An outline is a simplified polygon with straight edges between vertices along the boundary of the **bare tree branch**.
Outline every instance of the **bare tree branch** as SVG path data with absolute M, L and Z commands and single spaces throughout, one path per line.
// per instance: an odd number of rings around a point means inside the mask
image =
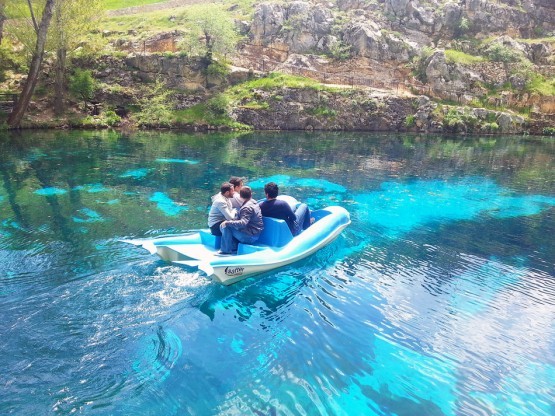
M 31 2 L 31 0 L 27 0 L 28 5 L 30 12 L 34 28 L 35 28 L 35 32 L 38 33 L 39 29 L 34 14 Z

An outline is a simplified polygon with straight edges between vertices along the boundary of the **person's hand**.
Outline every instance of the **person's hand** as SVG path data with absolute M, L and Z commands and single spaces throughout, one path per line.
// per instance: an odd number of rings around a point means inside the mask
M 221 228 L 225 228 L 227 224 L 227 222 L 225 221 L 221 223 Z

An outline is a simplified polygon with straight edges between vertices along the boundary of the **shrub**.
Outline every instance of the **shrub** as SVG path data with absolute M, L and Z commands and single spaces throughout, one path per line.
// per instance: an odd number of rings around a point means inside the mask
M 92 71 L 86 70 L 76 69 L 73 76 L 70 79 L 70 83 L 69 87 L 71 93 L 82 100 L 84 104 L 84 109 L 86 109 L 87 102 L 91 100 L 93 96 L 94 92 L 96 88 L 96 84 L 91 72 Z
M 330 53 L 331 57 L 337 60 L 342 61 L 347 59 L 350 58 L 350 57 L 352 53 L 351 46 L 344 43 L 340 41 L 337 41 L 330 46 Z
M 469 128 L 473 129 L 477 125 L 478 119 L 474 115 L 463 112 L 455 108 L 451 108 L 444 117 L 443 122 L 444 126 L 449 130 L 454 131 L 465 131 Z
M 116 114 L 113 110 L 109 110 L 103 113 L 103 117 L 105 124 L 111 127 L 118 125 L 121 121 L 121 117 Z
M 499 125 L 495 122 L 488 122 L 490 123 L 485 123 L 481 126 L 481 130 L 484 132 L 494 133 L 499 131 Z
M 308 110 L 307 112 L 312 115 L 316 116 L 325 117 L 334 117 L 337 115 L 337 111 L 333 109 L 323 106 L 319 106 Z
M 218 78 L 224 78 L 228 75 L 230 71 L 227 65 L 214 61 L 213 62 L 209 64 L 206 71 L 208 76 Z
M 172 92 L 166 89 L 161 81 L 157 80 L 154 85 L 153 85 L 146 90 L 142 98 L 138 100 L 140 111 L 133 116 L 140 126 L 150 126 L 157 127 L 170 126 L 173 119 L 172 106 L 173 108 L 173 101 Z
M 499 43 L 494 43 L 486 49 L 486 53 L 489 58 L 493 61 L 506 63 L 517 62 L 521 59 L 521 55 L 519 52 Z
M 208 110 L 215 116 L 221 116 L 227 114 L 229 106 L 229 99 L 226 95 L 222 94 L 218 94 L 212 98 L 208 101 L 207 106 Z
M 555 136 L 555 127 L 545 127 L 543 130 L 543 134 L 546 135 L 551 136 Z
M 415 126 L 416 119 L 414 115 L 407 115 L 405 119 L 405 127 L 410 128 L 414 126 Z
M 412 63 L 413 72 L 416 78 L 423 83 L 427 83 L 426 67 L 427 61 L 434 52 L 434 49 L 430 47 L 424 47 L 421 51 L 419 56 L 414 59 Z

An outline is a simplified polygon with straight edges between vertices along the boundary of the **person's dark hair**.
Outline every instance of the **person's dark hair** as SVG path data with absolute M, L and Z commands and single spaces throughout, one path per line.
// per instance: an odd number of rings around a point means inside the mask
M 232 184 L 228 182 L 223 182 L 221 186 L 220 191 L 222 195 L 229 191 L 229 190 L 233 189 L 233 185 Z
M 264 191 L 268 198 L 274 198 L 278 197 L 279 189 L 277 184 L 273 182 L 268 182 L 264 187 Z
M 234 187 L 241 186 L 241 185 L 244 181 L 244 179 L 240 177 L 233 176 L 229 179 L 229 183 L 231 183 Z
M 245 200 L 247 200 L 251 199 L 252 195 L 252 192 L 250 187 L 248 186 L 243 186 L 240 191 L 240 197 Z

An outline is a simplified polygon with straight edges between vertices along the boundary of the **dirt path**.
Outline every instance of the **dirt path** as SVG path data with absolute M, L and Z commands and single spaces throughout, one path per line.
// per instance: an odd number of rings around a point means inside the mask
M 169 1 L 145 5 L 113 10 L 110 11 L 106 14 L 110 17 L 152 12 L 165 9 L 170 9 L 190 5 L 204 3 L 204 4 L 213 2 L 212 1 L 202 0 L 169 0 Z

